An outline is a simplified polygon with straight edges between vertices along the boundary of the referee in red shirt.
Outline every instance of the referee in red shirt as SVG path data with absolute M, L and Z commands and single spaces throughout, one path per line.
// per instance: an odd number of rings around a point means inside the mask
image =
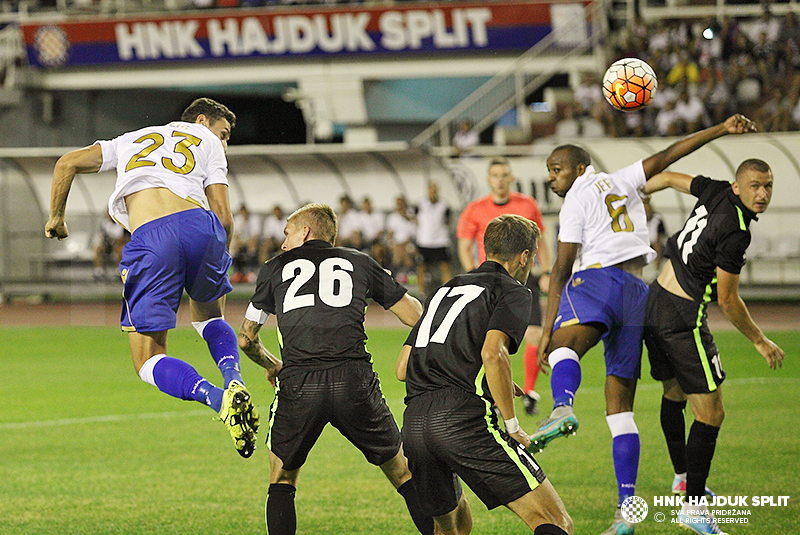
M 511 191 L 511 186 L 515 179 L 512 173 L 508 159 L 504 157 L 492 158 L 488 168 L 488 182 L 491 192 L 488 196 L 473 201 L 466 206 L 459 219 L 457 230 L 459 260 L 463 269 L 468 272 L 478 267 L 486 258 L 483 241 L 486 228 L 491 220 L 502 214 L 514 214 L 522 216 L 535 222 L 544 234 L 544 227 L 540 210 L 535 199 L 531 196 Z M 542 332 L 542 314 L 539 299 L 540 288 L 544 291 L 548 289 L 551 266 L 550 252 L 546 240 L 540 238 L 537 256 L 542 270 L 542 278 L 530 276 L 526 285 L 531 289 L 533 297 L 529 325 L 525 333 L 526 349 L 524 355 L 525 373 L 523 402 L 527 413 L 531 415 L 538 413 L 537 403 L 540 396 L 534 391 L 539 371 L 537 360 L 537 351 Z M 475 256 L 475 248 L 476 243 L 478 252 Z

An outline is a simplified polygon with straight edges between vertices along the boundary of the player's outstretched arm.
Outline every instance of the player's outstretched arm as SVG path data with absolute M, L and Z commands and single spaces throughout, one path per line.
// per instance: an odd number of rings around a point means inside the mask
M 547 305 L 542 332 L 542 336 L 538 348 L 538 362 L 542 372 L 547 374 L 549 350 L 549 345 L 553 328 L 560 304 L 561 294 L 565 285 L 572 274 L 572 269 L 575 262 L 580 244 L 560 242 L 558 244 L 556 258 L 550 278 Z
M 51 198 L 49 219 L 45 227 L 45 235 L 49 238 L 65 239 L 69 234 L 65 219 L 65 211 L 67 199 L 74 177 L 81 173 L 95 173 L 99 171 L 103 162 L 101 146 L 96 144 L 91 146 L 69 152 L 61 157 L 55 165 L 51 192 Z
M 718 303 L 725 317 L 743 334 L 753 343 L 755 348 L 765 359 L 771 369 L 782 366 L 784 351 L 767 337 L 754 322 L 745 304 L 738 293 L 739 281 L 739 275 L 730 273 L 717 267 L 717 279 Z
M 693 179 L 691 175 L 680 173 L 669 172 L 665 171 L 657 174 L 648 180 L 642 190 L 643 193 L 650 194 L 670 187 L 683 193 L 690 193 L 691 184 Z
M 423 307 L 419 300 L 412 296 L 406 293 L 400 300 L 389 308 L 390 311 L 396 315 L 401 322 L 410 327 L 413 327 L 422 315 Z
M 737 114 L 730 117 L 724 122 L 687 136 L 674 143 L 662 151 L 651 156 L 643 161 L 643 165 L 646 178 L 652 177 L 664 170 L 671 164 L 701 147 L 710 141 L 729 134 L 740 134 L 757 131 L 755 123 L 741 114 Z
M 530 437 L 520 428 L 516 415 L 513 401 L 515 389 L 512 378 L 511 363 L 509 351 L 510 340 L 507 334 L 501 331 L 492 329 L 487 332 L 481 351 L 481 356 L 484 366 L 487 383 L 493 399 L 505 422 L 506 432 L 527 448 L 531 443 Z
M 260 339 L 259 332 L 262 324 L 251 319 L 245 318 L 240 329 L 238 336 L 238 343 L 239 347 L 253 362 L 266 369 L 266 376 L 273 388 L 276 384 L 275 380 L 282 367 L 282 361 L 273 355 L 263 345 Z

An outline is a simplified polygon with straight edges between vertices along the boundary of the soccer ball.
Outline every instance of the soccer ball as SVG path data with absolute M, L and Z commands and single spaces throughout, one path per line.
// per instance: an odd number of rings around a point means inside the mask
M 625 111 L 630 111 L 638 109 L 648 104 L 656 92 L 657 84 L 657 78 L 652 68 L 642 60 L 635 58 L 625 58 L 617 61 L 608 68 L 603 78 L 603 94 L 608 102 L 617 109 Z

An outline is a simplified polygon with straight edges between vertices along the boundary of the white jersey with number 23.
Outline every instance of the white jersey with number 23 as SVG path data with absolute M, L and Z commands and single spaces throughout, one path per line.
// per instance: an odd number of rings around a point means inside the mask
M 209 206 L 205 193 L 205 187 L 216 183 L 227 184 L 227 162 L 221 140 L 208 128 L 200 124 L 177 121 L 161 126 L 148 127 L 124 134 L 109 141 L 101 140 L 96 142 L 102 147 L 103 163 L 100 172 L 116 168 L 117 174 L 115 189 L 109 201 L 109 214 L 123 226 L 129 229 L 129 218 L 124 198 L 128 195 L 148 188 L 167 188 L 178 196 L 208 210 Z

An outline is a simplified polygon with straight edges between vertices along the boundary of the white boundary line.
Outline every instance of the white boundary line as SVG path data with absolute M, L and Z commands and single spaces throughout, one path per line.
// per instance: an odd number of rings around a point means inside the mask
M 176 412 L 147 413 L 123 415 L 113 415 L 77 418 L 68 418 L 52 420 L 32 421 L 0 423 L 0 431 L 8 430 L 48 427 L 53 427 L 71 425 L 80 425 L 96 423 L 107 423 L 159 419 L 187 417 L 193 417 L 203 415 L 211 416 L 214 413 L 207 410 L 199 410 Z

